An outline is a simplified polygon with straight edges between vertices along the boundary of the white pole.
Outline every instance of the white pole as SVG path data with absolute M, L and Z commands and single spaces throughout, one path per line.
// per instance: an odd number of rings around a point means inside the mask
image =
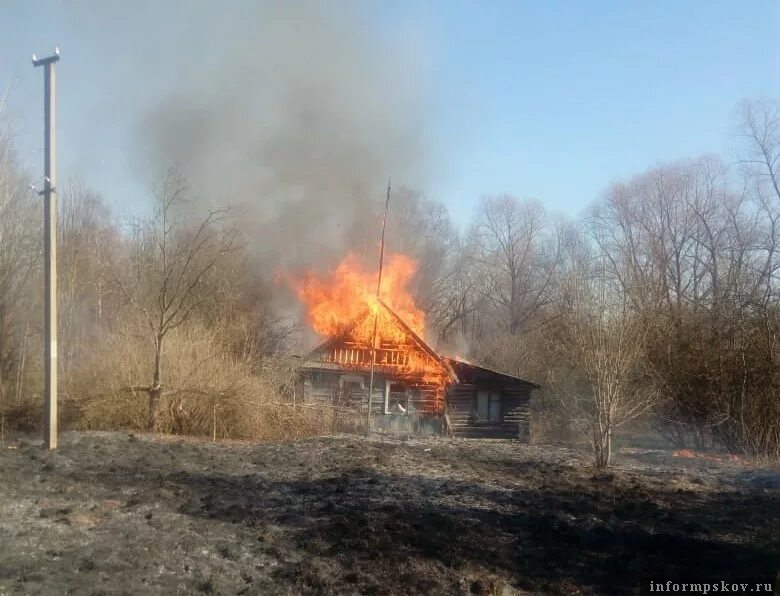
M 44 66 L 44 187 L 42 193 L 44 200 L 44 253 L 45 329 L 44 359 L 45 377 L 44 441 L 47 449 L 56 449 L 58 441 L 57 348 L 57 252 L 56 248 L 57 232 L 56 183 L 56 135 L 55 116 L 56 84 L 54 64 L 60 59 L 58 48 L 53 56 L 37 60 L 33 55 L 33 66 Z

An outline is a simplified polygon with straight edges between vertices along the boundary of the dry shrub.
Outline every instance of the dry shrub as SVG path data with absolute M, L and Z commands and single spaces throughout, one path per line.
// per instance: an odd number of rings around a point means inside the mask
M 295 396 L 296 363 L 286 357 L 264 358 L 259 364 L 245 356 L 236 356 L 223 337 L 203 325 L 193 324 L 174 330 L 167 338 L 162 369 L 164 389 L 155 430 L 162 433 L 267 441 L 284 440 L 362 429 L 362 416 L 328 406 L 296 403 Z M 148 392 L 137 389 L 151 380 L 154 351 L 148 336 L 134 319 L 113 321 L 113 329 L 94 337 L 69 367 L 60 373 L 60 419 L 62 428 L 77 428 L 86 430 L 145 429 L 148 418 Z M 40 388 L 30 383 L 36 390 L 18 400 L 6 400 L 1 409 L 6 428 L 27 431 L 39 430 L 42 418 L 42 396 Z
M 0 416 L 3 420 L 3 424 L 8 428 L 23 432 L 30 432 L 39 430 L 41 427 L 43 408 L 43 398 L 39 395 L 28 397 L 17 403 L 7 403 L 0 407 Z
M 531 443 L 539 445 L 568 445 L 573 444 L 576 440 L 574 436 L 568 420 L 560 412 L 544 411 L 539 411 L 531 415 L 530 420 L 530 429 Z
M 162 369 L 164 390 L 158 413 L 156 431 L 167 434 L 181 434 L 257 440 L 280 440 L 325 434 L 342 428 L 345 416 L 328 407 L 317 407 L 294 403 L 294 382 L 297 372 L 294 364 L 286 357 L 264 358 L 259 365 L 227 348 L 219 335 L 202 325 L 193 324 L 187 327 L 174 330 L 166 339 Z M 137 388 L 148 383 L 151 378 L 154 352 L 146 335 L 135 332 L 136 325 L 127 324 L 97 340 L 75 369 L 67 372 L 63 379 L 68 394 L 75 397 L 79 415 L 77 426 L 83 429 L 145 428 L 148 414 L 148 393 Z
M 544 389 L 533 393 L 530 404 L 530 439 L 532 444 L 570 445 L 576 442 L 578 438 L 573 431 L 570 418 L 563 409 L 554 395 L 549 395 L 550 391 Z
M 84 348 L 72 367 L 61 374 L 61 392 L 68 395 L 78 406 L 80 414 L 77 423 L 77 428 L 90 429 L 142 428 L 145 423 L 147 411 L 147 403 L 142 395 L 130 392 L 129 388 L 143 380 L 147 375 L 149 349 L 146 337 L 136 332 L 135 327 L 124 321 L 117 321 L 113 330 L 94 337 L 91 345 Z
M 25 395 L 17 401 L 0 404 L 0 424 L 6 429 L 24 433 L 36 432 L 42 429 L 44 409 L 44 402 L 43 395 L 39 393 Z M 58 417 L 60 430 L 75 428 L 79 425 L 80 415 L 79 405 L 67 395 L 60 395 L 58 401 Z

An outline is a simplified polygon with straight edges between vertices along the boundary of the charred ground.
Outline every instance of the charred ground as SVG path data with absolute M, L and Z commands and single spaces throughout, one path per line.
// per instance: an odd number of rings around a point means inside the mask
M 526 593 L 634 593 L 640 577 L 773 577 L 780 565 L 780 484 L 776 473 L 751 466 L 671 458 L 669 451 L 623 450 L 613 471 L 595 475 L 586 456 L 567 449 L 529 446 L 507 441 L 472 441 L 365 439 L 344 436 L 273 444 L 213 444 L 191 440 L 170 440 L 117 433 L 67 433 L 58 452 L 45 452 L 34 442 L 17 441 L 0 452 L 0 593 L 240 593 L 249 594 L 350 593 L 383 594 Z

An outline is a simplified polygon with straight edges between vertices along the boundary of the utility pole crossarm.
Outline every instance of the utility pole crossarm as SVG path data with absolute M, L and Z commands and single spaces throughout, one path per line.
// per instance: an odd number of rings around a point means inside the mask
M 50 64 L 59 61 L 60 57 L 58 48 L 54 55 L 44 58 L 38 59 L 34 53 L 32 58 L 32 62 L 34 67 Z
M 44 353 L 45 387 L 44 423 L 43 428 L 45 446 L 50 449 L 56 449 L 58 441 L 57 353 L 57 253 L 56 247 L 57 229 L 56 185 L 56 123 L 55 63 L 60 60 L 59 49 L 55 49 L 54 55 L 39 59 L 33 54 L 33 67 L 44 66 L 44 187 L 41 193 L 44 199 L 44 242 L 45 330 Z

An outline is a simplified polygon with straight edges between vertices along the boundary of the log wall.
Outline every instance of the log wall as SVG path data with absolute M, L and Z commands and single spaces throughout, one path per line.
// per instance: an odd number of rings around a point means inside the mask
M 372 409 L 375 416 L 384 416 L 385 384 L 387 379 L 397 382 L 404 382 L 409 390 L 408 411 L 409 422 L 400 419 L 393 422 L 394 429 L 412 425 L 413 417 L 428 416 L 441 420 L 445 411 L 453 437 L 476 438 L 529 439 L 529 405 L 532 386 L 521 382 L 486 382 L 477 378 L 476 383 L 454 383 L 448 386 L 445 394 L 440 384 L 425 382 L 421 379 L 399 378 L 382 371 L 375 374 Z M 368 403 L 369 373 L 354 371 L 311 371 L 305 377 L 302 388 L 303 401 L 352 408 L 365 413 Z M 501 421 L 480 421 L 476 419 L 476 399 L 478 388 L 501 392 Z M 346 374 L 351 379 L 362 379 L 363 388 L 355 387 L 348 391 L 341 389 L 340 378 Z M 375 428 L 383 428 L 381 421 L 377 420 Z
M 303 382 L 302 391 L 304 401 L 358 408 L 362 411 L 366 411 L 368 404 L 369 373 L 321 371 L 313 374 L 309 373 Z M 381 373 L 375 373 L 372 403 L 372 412 L 380 414 L 384 412 L 386 380 L 405 383 L 409 391 L 408 403 L 411 412 L 430 414 L 440 414 L 443 409 L 444 392 L 441 384 L 431 383 L 420 379 L 392 377 Z M 354 388 L 347 392 L 340 388 L 340 377 L 345 374 L 354 377 L 360 377 L 363 381 L 363 389 Z
M 517 438 L 527 441 L 529 437 L 529 417 L 530 387 L 522 384 L 506 384 L 500 387 L 502 421 L 477 421 L 475 413 L 478 386 L 473 384 L 455 384 L 449 387 L 446 397 L 446 403 L 447 413 L 454 437 L 471 438 Z M 496 390 L 496 386 L 489 389 Z

